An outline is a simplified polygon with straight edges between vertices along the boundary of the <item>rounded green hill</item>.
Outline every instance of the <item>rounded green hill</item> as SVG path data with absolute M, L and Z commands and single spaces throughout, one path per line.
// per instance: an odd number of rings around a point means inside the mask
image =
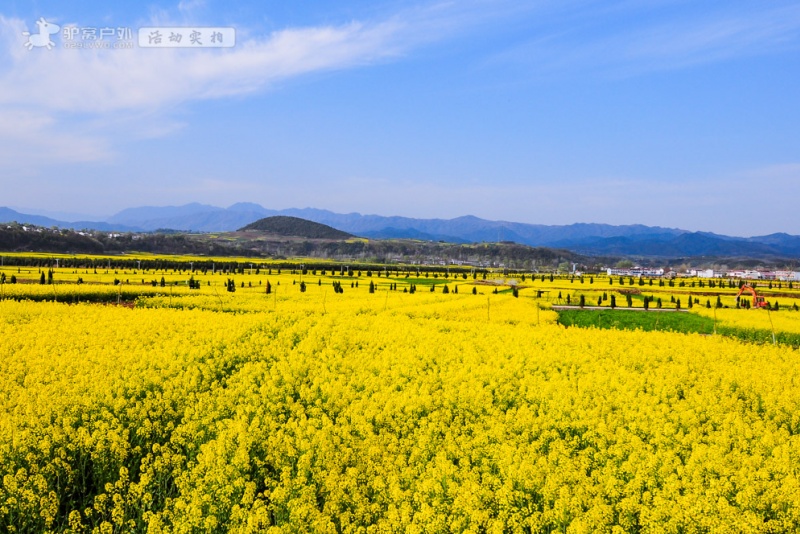
M 276 235 L 290 237 L 300 237 L 312 239 L 333 239 L 338 240 L 351 238 L 353 235 L 336 229 L 326 225 L 300 218 L 288 216 L 273 216 L 260 219 L 239 229 L 239 231 L 256 231 Z

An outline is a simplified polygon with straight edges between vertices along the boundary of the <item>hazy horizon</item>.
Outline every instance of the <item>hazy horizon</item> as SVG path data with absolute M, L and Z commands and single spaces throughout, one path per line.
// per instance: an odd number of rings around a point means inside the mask
M 153 205 L 131 206 L 117 212 L 103 215 L 82 214 L 22 207 L 8 206 L 2 206 L 25 214 L 42 216 L 65 222 L 105 222 L 116 215 L 128 209 L 146 208 L 150 209 L 167 208 L 179 208 L 187 205 L 196 204 L 224 210 L 231 208 L 235 204 L 251 202 L 243 201 L 226 206 L 219 206 L 198 202 L 191 202 L 180 205 L 165 205 L 159 206 Z M 407 217 L 401 214 L 366 212 L 339 212 L 310 206 L 273 207 L 260 205 L 262 208 L 275 211 L 300 210 L 308 209 L 326 211 L 343 215 L 355 214 L 360 216 L 397 217 Z M 525 221 L 506 219 L 487 219 L 479 217 L 485 220 L 497 222 L 532 224 L 541 224 L 545 226 L 567 226 L 579 224 L 611 224 L 600 221 L 583 220 L 559 225 L 544 223 L 529 223 Z M 643 225 L 654 228 L 675 229 L 692 232 L 715 233 L 703 228 L 695 228 L 675 226 Z M 413 219 L 428 220 L 434 219 L 449 220 L 464 217 L 478 217 L 470 213 L 465 213 L 454 217 L 409 217 Z M 753 234 L 749 235 L 729 234 L 719 234 L 734 237 L 758 237 L 769 234 Z M 632 223 L 611 226 L 627 226 L 642 225 L 642 223 Z M 774 233 L 788 233 L 786 232 L 771 232 Z

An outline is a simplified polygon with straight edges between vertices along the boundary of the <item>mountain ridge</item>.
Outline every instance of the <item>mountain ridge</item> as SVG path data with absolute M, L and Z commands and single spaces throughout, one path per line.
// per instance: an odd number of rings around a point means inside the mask
M 341 213 L 309 207 L 273 210 L 251 202 L 240 202 L 225 208 L 198 203 L 175 206 L 144 206 L 125 209 L 102 221 L 61 221 L 43 216 L 23 214 L 11 209 L 0 207 L 0 222 L 14 221 L 42 226 L 106 231 L 145 232 L 166 229 L 189 232 L 231 232 L 266 217 L 291 216 L 326 225 L 349 234 L 376 239 L 411 239 L 469 243 L 510 241 L 531 246 L 563 248 L 584 254 L 600 255 L 613 254 L 657 257 L 716 256 L 779 257 L 800 258 L 800 237 L 781 232 L 761 236 L 743 237 L 722 235 L 711 232 L 694 232 L 682 229 L 638 224 L 626 225 L 612 225 L 600 223 L 576 223 L 568 225 L 547 225 L 483 219 L 470 214 L 449 219 L 434 218 L 428 219 L 357 213 Z

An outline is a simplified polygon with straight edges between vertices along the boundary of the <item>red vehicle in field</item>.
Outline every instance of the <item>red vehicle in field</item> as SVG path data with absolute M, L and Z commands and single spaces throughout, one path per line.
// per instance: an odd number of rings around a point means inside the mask
M 747 284 L 743 284 L 737 294 L 737 301 L 741 295 L 746 292 L 752 295 L 752 308 L 764 308 L 769 306 L 764 297 L 758 295 L 754 288 Z

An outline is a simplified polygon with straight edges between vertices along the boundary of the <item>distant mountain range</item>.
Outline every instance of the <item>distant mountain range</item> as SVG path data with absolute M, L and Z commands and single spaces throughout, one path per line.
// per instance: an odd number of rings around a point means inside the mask
M 139 228 L 135 228 L 103 221 L 73 221 L 69 222 L 57 220 L 49 217 L 38 215 L 24 214 L 5 207 L 0 207 L 0 223 L 17 222 L 23 224 L 29 224 L 37 226 L 82 229 L 90 229 L 102 231 L 127 231 L 134 232 L 143 231 Z
M 200 232 L 221 232 L 234 231 L 265 217 L 280 216 L 297 217 L 329 226 L 354 235 L 375 239 L 399 238 L 464 243 L 511 241 L 527 245 L 567 249 L 578 253 L 596 256 L 632 256 L 672 258 L 685 257 L 800 258 L 800 237 L 782 233 L 746 238 L 643 225 L 616 225 L 598 224 L 544 225 L 485 220 L 470 215 L 451 219 L 419 219 L 394 216 L 364 215 L 357 213 L 342 214 L 312 208 L 271 210 L 254 203 L 238 203 L 226 208 L 194 203 L 181 206 L 128 208 L 103 221 L 61 221 L 41 216 L 23 214 L 7 208 L 0 208 L 0 221 L 26 223 L 42 226 L 107 231 L 148 232 L 165 229 Z

